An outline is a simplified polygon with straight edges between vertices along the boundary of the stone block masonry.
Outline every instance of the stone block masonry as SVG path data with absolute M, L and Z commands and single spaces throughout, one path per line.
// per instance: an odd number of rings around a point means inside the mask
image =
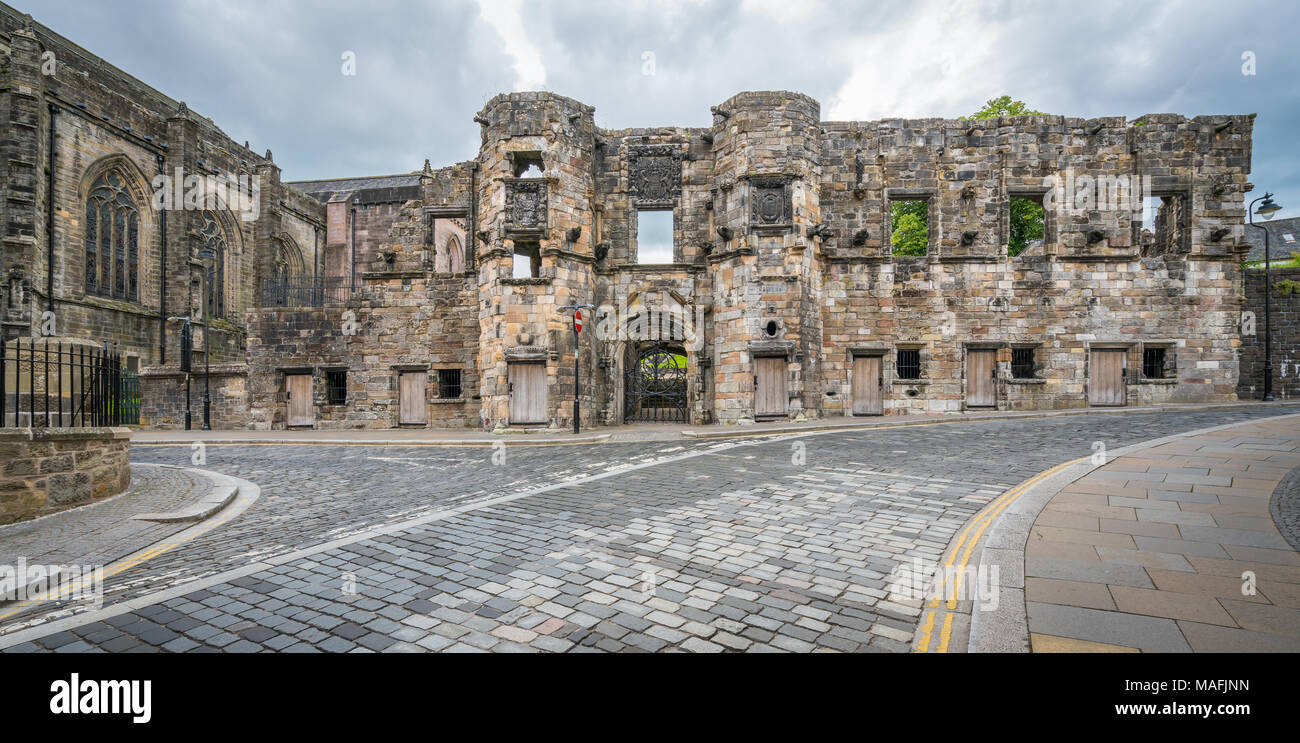
M 81 428 L 62 429 L 0 429 L 0 513 L 0 524 L 24 520 L 116 495 L 130 485 L 129 430 L 125 428 Z
M 1273 392 L 1276 400 L 1292 399 L 1300 395 L 1300 285 L 1289 282 L 1300 282 L 1300 268 L 1274 269 L 1270 271 L 1273 289 L 1270 297 L 1272 330 L 1273 376 Z M 1245 272 L 1245 310 L 1254 314 L 1254 333 L 1241 336 L 1241 371 L 1237 392 L 1240 399 L 1259 399 L 1263 393 L 1266 316 L 1264 304 L 1265 278 L 1263 269 L 1250 269 Z

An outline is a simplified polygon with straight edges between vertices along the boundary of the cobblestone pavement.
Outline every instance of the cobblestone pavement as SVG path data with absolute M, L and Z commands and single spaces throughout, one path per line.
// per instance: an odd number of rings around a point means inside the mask
M 1037 652 L 1187 652 L 1300 651 L 1300 555 L 1283 539 L 1269 514 L 1270 495 L 1287 473 L 1300 466 L 1300 422 L 1293 418 L 1233 427 L 1142 449 L 1113 460 L 1065 487 L 1049 501 L 1030 531 L 1025 553 L 1025 598 L 1033 650 Z
M 503 651 L 906 651 L 919 611 L 886 597 L 887 578 L 898 562 L 939 557 L 953 534 L 991 498 L 1043 469 L 1093 452 L 1094 441 L 1112 448 L 1187 430 L 1284 413 L 1278 408 L 991 421 L 833 433 L 804 437 L 580 448 L 447 449 L 339 447 L 208 447 L 206 467 L 259 483 L 263 497 L 235 522 L 109 580 L 107 604 L 298 550 L 311 554 L 132 612 L 14 646 L 9 651 Z M 188 460 L 190 448 L 137 448 L 135 457 L 152 461 Z M 384 536 L 349 537 L 380 524 L 402 525 Z
M 1293 549 L 1300 550 L 1300 466 L 1289 472 L 1278 485 L 1271 497 L 1270 504 L 1270 512 L 1277 528 Z
M 0 527 L 0 565 L 14 565 L 20 557 L 30 564 L 105 565 L 135 550 L 157 542 L 187 527 L 188 523 L 161 523 L 131 519 L 133 515 L 175 511 L 198 500 L 210 487 L 208 482 L 186 471 L 169 467 L 133 466 L 131 486 L 124 493 L 101 502 L 61 512 L 39 519 Z

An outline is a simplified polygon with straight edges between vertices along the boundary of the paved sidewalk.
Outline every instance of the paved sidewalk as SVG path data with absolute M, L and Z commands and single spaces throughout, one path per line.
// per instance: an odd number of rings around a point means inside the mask
M 0 527 L 0 565 L 15 565 L 20 558 L 31 564 L 105 565 L 136 550 L 166 538 L 190 525 L 184 522 L 166 523 L 132 519 L 139 514 L 178 511 L 201 500 L 214 487 L 211 482 L 186 469 L 153 464 L 132 463 L 132 484 L 126 492 L 103 501 L 72 509 L 34 520 Z
M 1270 499 L 1280 481 L 1300 465 L 1300 424 L 1295 417 L 1240 425 L 1161 444 L 1120 457 L 1063 488 L 1051 499 L 1033 524 L 1025 550 L 1025 598 L 1033 652 L 1300 652 L 1300 555 L 1284 540 L 1270 512 Z
M 207 444 L 272 444 L 434 446 L 490 446 L 499 442 L 523 446 L 689 440 L 774 435 L 845 430 L 872 429 L 978 420 L 1053 418 L 1083 415 L 1122 415 L 1240 409 L 1287 408 L 1300 405 L 1300 401 L 1265 403 L 1245 401 L 1238 403 L 1148 406 L 1119 408 L 1088 408 L 1036 411 L 980 411 L 949 414 L 857 417 L 835 416 L 804 422 L 781 422 L 741 425 L 632 424 L 584 428 L 578 435 L 567 429 L 529 428 L 496 433 L 470 428 L 251 431 L 247 430 L 135 430 L 131 435 L 132 445 L 185 444 L 201 441 Z

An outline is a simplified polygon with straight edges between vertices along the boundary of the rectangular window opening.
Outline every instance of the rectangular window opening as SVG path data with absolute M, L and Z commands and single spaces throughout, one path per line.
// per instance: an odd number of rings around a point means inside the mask
M 1145 347 L 1143 351 L 1143 377 L 1149 379 L 1163 379 L 1167 377 L 1166 362 L 1168 356 L 1167 349 L 1160 347 Z
M 673 239 L 673 212 L 666 210 L 661 211 L 637 211 L 636 260 L 638 264 L 670 264 L 674 262 Z
M 539 278 L 541 273 L 541 265 L 540 246 L 536 243 L 516 243 L 514 249 L 512 272 L 513 278 Z
M 890 225 L 892 254 L 896 256 L 925 256 L 928 250 L 929 230 L 928 199 L 894 199 L 890 201 L 891 221 Z
M 444 399 L 457 399 L 462 397 L 461 369 L 441 369 L 437 370 L 438 380 L 438 397 Z
M 897 352 L 897 374 L 899 379 L 919 379 L 921 375 L 920 358 L 920 349 L 899 349 Z
M 1035 377 L 1035 348 L 1012 348 L 1012 372 L 1013 378 L 1020 379 L 1031 379 Z
M 1041 248 L 1045 240 L 1043 196 L 1012 196 L 1009 201 L 1008 255 L 1013 258 L 1032 248 Z
M 331 405 L 342 405 L 346 403 L 347 395 L 347 370 L 329 370 L 326 372 L 327 380 L 327 402 Z

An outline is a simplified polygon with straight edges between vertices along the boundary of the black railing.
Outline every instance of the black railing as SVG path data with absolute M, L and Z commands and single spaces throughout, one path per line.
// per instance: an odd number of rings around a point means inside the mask
M 54 343 L 38 338 L 18 338 L 0 344 L 0 401 L 3 405 L 0 427 L 36 427 L 115 426 L 122 424 L 123 396 L 121 357 L 116 352 L 79 344 Z
M 265 279 L 262 284 L 260 307 L 328 306 L 345 304 L 353 295 L 355 287 L 344 278 L 308 277 L 291 276 Z
M 121 393 L 120 398 L 121 404 L 120 425 L 138 425 L 140 421 L 140 411 L 142 399 L 141 395 L 140 378 L 137 372 L 121 370 Z

